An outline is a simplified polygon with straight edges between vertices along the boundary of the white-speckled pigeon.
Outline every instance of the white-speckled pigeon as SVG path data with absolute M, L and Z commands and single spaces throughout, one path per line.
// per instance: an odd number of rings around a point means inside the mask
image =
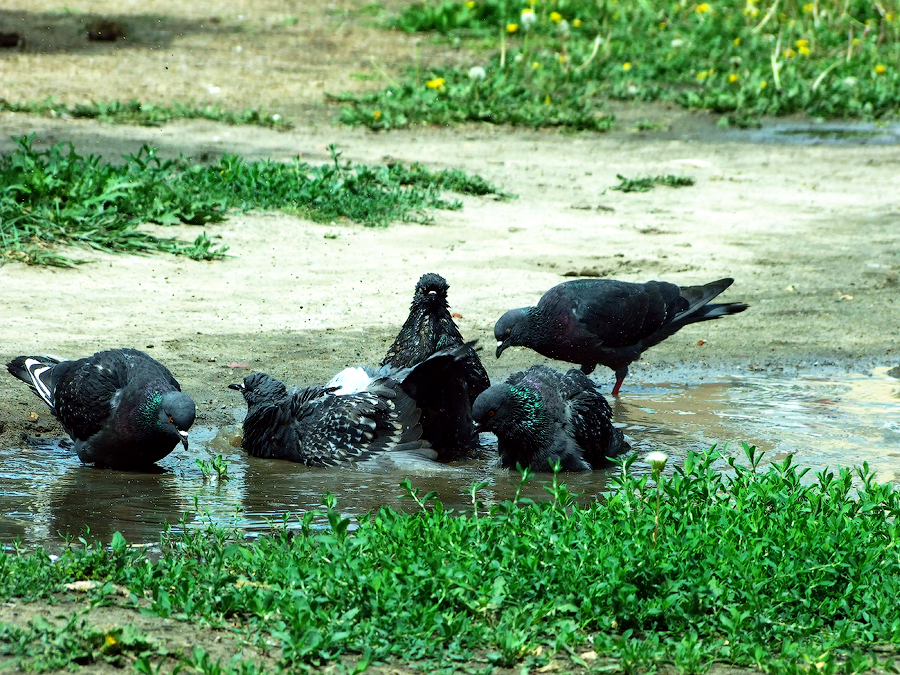
M 188 447 L 187 433 L 195 418 L 195 405 L 166 367 L 146 354 L 135 349 L 115 349 L 98 352 L 88 358 L 66 361 L 44 356 L 19 356 L 6 365 L 9 373 L 30 385 L 33 391 L 46 403 L 75 443 L 75 449 L 82 462 L 118 468 L 134 468 L 149 465 L 167 456 L 179 442 Z
M 558 460 L 563 470 L 582 471 L 602 466 L 607 457 L 615 457 L 631 448 L 624 440 L 622 432 L 611 424 L 612 412 L 606 400 L 584 373 L 574 368 L 564 373 L 541 364 L 509 376 L 505 383 L 492 386 L 478 397 L 472 412 L 479 431 L 490 431 L 496 434 L 502 467 L 513 468 L 518 464 L 536 471 L 550 471 L 554 462 Z
M 559 284 L 545 293 L 536 306 L 507 311 L 495 325 L 495 336 L 498 342 L 496 353 L 497 358 L 508 346 L 526 346 L 547 357 L 578 364 L 586 374 L 591 373 L 598 363 L 614 370 L 617 380 L 611 395 L 617 396 L 630 364 L 640 356 L 642 352 L 664 340 L 686 325 L 744 311 L 749 306 L 742 303 L 707 304 L 732 284 L 734 279 L 726 278 L 700 286 L 679 287 L 673 283 L 654 281 L 635 283 L 603 279 L 579 279 Z
M 387 366 L 371 372 L 358 368 L 351 368 L 341 372 L 328 385 L 303 388 L 290 387 L 265 373 L 252 373 L 240 384 L 228 385 L 243 394 L 249 409 L 243 424 L 243 446 L 251 456 L 286 459 L 312 466 L 333 466 L 368 460 L 387 452 L 406 452 L 434 459 L 437 455 L 423 438 L 419 410 L 413 397 L 404 390 L 405 385 L 415 390 L 417 378 L 428 381 L 465 354 L 463 346 L 442 351 L 411 368 L 397 369 Z
M 491 385 L 488 376 L 474 349 L 469 345 L 464 356 L 445 370 L 442 376 L 420 386 L 414 396 L 422 414 L 423 437 L 428 440 L 437 453 L 440 461 L 447 461 L 465 456 L 477 445 L 478 440 L 471 417 L 471 406 L 479 394 Z M 441 349 L 463 345 L 464 341 L 449 311 L 447 298 L 448 284 L 443 277 L 435 273 L 427 273 L 420 278 L 416 286 L 408 317 L 382 362 L 382 366 L 405 368 L 417 365 Z

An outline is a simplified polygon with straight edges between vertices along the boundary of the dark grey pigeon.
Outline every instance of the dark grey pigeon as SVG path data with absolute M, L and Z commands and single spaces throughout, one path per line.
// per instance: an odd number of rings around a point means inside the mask
M 80 360 L 63 361 L 47 356 L 18 356 L 6 365 L 9 373 L 30 385 L 32 389 L 48 406 L 74 441 L 77 454 L 83 462 L 118 468 L 134 468 L 149 465 L 167 456 L 179 442 L 188 447 L 187 433 L 195 418 L 195 405 L 166 367 L 143 352 L 131 348 L 101 351 Z
M 437 453 L 440 461 L 447 461 L 468 455 L 477 446 L 478 438 L 471 419 L 471 406 L 479 394 L 490 386 L 489 378 L 473 346 L 467 346 L 463 357 L 447 368 L 442 376 L 418 387 L 414 396 L 422 414 L 423 437 L 428 440 Z M 409 315 L 381 364 L 396 368 L 407 368 L 422 362 L 440 350 L 466 344 L 449 311 L 447 298 L 448 284 L 443 277 L 435 273 L 427 273 L 420 278 L 416 286 Z
M 437 455 L 422 437 L 419 410 L 413 397 L 405 392 L 404 384 L 415 389 L 417 378 L 434 378 L 463 354 L 462 348 L 442 351 L 413 368 L 399 369 L 384 367 L 373 372 L 360 368 L 346 369 L 325 386 L 290 388 L 280 381 L 264 373 L 252 373 L 240 384 L 228 385 L 243 394 L 249 409 L 243 424 L 243 447 L 251 456 L 284 459 L 312 466 L 333 466 L 365 461 L 386 453 L 408 453 L 433 460 Z
M 630 365 L 647 349 L 661 342 L 687 324 L 714 319 L 746 310 L 748 305 L 741 303 L 707 304 L 733 283 L 733 279 L 725 278 L 700 286 L 679 287 L 673 283 L 654 281 L 635 283 L 603 279 L 579 279 L 559 284 L 545 293 L 536 306 L 507 311 L 495 325 L 495 336 L 498 342 L 496 352 L 497 358 L 508 346 L 526 346 L 547 357 L 580 365 L 583 372 L 589 375 L 599 363 L 615 371 L 616 383 L 611 394 L 616 397 Z
M 525 371 L 520 371 L 510 376 L 505 383 L 492 386 L 478 397 L 472 412 L 479 431 L 490 431 L 496 434 L 502 467 L 513 468 L 518 464 L 536 471 L 549 471 L 558 459 L 563 470 L 584 471 L 603 466 L 607 457 L 613 457 L 630 449 L 621 431 L 611 424 L 612 412 L 606 400 L 587 376 L 576 368 L 564 373 L 542 365 L 536 365 Z

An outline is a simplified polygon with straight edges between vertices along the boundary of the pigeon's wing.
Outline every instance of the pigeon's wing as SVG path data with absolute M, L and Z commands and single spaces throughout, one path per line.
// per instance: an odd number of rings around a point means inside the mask
M 562 393 L 566 401 L 566 431 L 581 449 L 583 458 L 594 467 L 604 462 L 605 458 L 619 454 L 628 446 L 624 442 L 622 432 L 612 425 L 612 410 L 605 398 L 596 388 L 592 381 L 581 370 L 571 369 L 565 375 L 563 379 Z
M 126 348 L 118 350 L 113 350 L 98 353 L 93 358 L 98 358 L 98 362 L 120 361 L 126 367 L 126 377 L 131 380 L 159 380 L 167 383 L 177 391 L 181 391 L 180 385 L 168 368 L 145 353 L 135 349 Z
M 128 381 L 128 369 L 123 359 L 110 352 L 101 352 L 91 357 L 69 362 L 65 362 L 54 368 L 56 381 L 55 398 L 55 408 L 58 419 L 75 440 L 86 440 L 101 430 L 113 414 L 118 403 L 118 394 Z
M 642 339 L 658 330 L 674 313 L 670 307 L 673 303 L 677 305 L 680 298 L 678 286 L 664 282 L 651 282 L 647 284 L 638 284 L 613 280 L 586 279 L 567 282 L 554 287 L 542 298 L 541 303 L 556 307 L 559 314 L 565 309 L 571 312 L 574 322 L 570 329 L 576 339 L 591 335 L 605 348 L 627 347 L 639 343 Z
M 313 403 L 297 402 L 293 415 L 301 429 L 299 451 L 305 463 L 316 466 L 334 466 L 353 461 L 361 461 L 385 449 L 390 443 L 374 443 L 378 424 L 377 418 L 386 415 L 394 405 L 390 401 L 368 392 L 362 392 L 356 394 L 324 397 Z

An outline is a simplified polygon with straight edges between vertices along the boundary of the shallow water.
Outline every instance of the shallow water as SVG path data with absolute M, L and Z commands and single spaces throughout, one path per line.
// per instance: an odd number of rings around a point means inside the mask
M 167 522 L 177 529 L 213 523 L 238 526 L 252 537 L 281 522 L 283 513 L 299 514 L 320 507 L 323 493 L 332 492 L 343 515 L 359 515 L 386 504 L 409 512 L 417 508 L 398 486 L 407 474 L 422 495 L 434 489 L 447 508 L 471 509 L 473 482 L 484 482 L 476 497 L 486 504 L 515 496 L 520 477 L 496 468 L 487 434 L 484 459 L 448 466 L 423 467 L 408 464 L 388 469 L 313 469 L 287 462 L 249 458 L 233 444 L 239 425 L 220 429 L 192 428 L 190 454 L 179 448 L 161 462 L 159 472 L 146 473 L 99 470 L 81 465 L 72 450 L 55 443 L 0 450 L 0 543 L 7 548 L 17 540 L 26 547 L 60 548 L 66 533 L 78 537 L 89 527 L 91 539 L 108 540 L 115 531 L 121 531 L 130 542 L 155 544 Z M 670 382 L 645 384 L 629 379 L 614 406 L 615 418 L 642 459 L 651 450 L 662 450 L 671 457 L 670 466 L 679 464 L 687 451 L 728 443 L 727 452 L 742 459 L 741 440 L 758 446 L 772 462 L 794 453 L 795 464 L 818 471 L 828 467 L 868 465 L 878 472 L 879 481 L 900 481 L 900 382 L 878 368 L 874 373 L 819 377 L 812 373 L 777 376 L 761 373 L 715 378 L 692 384 Z M 612 469 L 564 476 L 561 480 L 586 503 L 605 491 Z M 228 459 L 229 480 L 205 479 L 195 460 L 218 454 Z M 549 476 L 541 476 L 524 487 L 522 495 L 542 498 Z M 640 458 L 633 466 L 634 472 L 649 472 L 649 467 Z M 235 409 L 236 420 L 244 411 Z

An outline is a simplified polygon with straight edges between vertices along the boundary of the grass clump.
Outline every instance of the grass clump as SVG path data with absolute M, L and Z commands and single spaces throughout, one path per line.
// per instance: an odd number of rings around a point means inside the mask
M 170 121 L 182 119 L 204 119 L 231 125 L 252 125 L 278 129 L 289 129 L 293 126 L 279 114 L 268 114 L 262 109 L 250 109 L 243 111 L 232 111 L 224 110 L 218 105 L 199 107 L 188 105 L 175 101 L 171 106 L 157 105 L 133 100 L 125 102 L 119 101 L 92 102 L 88 104 L 69 105 L 58 103 L 52 97 L 43 101 L 35 102 L 13 103 L 0 98 L 0 110 L 4 111 L 98 120 L 109 123 L 130 124 L 149 126 L 157 126 Z
M 858 489 L 849 470 L 819 473 L 813 483 L 788 460 L 762 468 L 755 448 L 744 446 L 749 466 L 727 458 L 727 472 L 720 471 L 720 452 L 690 453 L 672 475 L 651 480 L 631 473 L 633 458 L 624 460 L 605 503 L 582 507 L 554 476 L 546 503 L 519 498 L 487 507 L 476 500 L 480 484 L 472 485 L 473 512 L 458 514 L 447 511 L 433 493 L 422 495 L 406 481 L 403 486 L 419 512 L 409 516 L 385 507 L 361 520 L 354 531 L 329 496 L 324 511 L 302 514 L 295 530 L 285 528 L 248 543 L 240 534 L 214 527 L 164 535 L 164 554 L 155 562 L 116 534 L 109 549 L 97 544 L 68 548 L 54 563 L 41 551 L 28 555 L 0 554 L 0 598 L 46 598 L 72 578 L 125 585 L 144 613 L 233 624 L 277 648 L 283 668 L 321 667 L 349 654 L 361 655 L 361 663 L 392 659 L 439 664 L 481 659 L 493 666 L 541 667 L 556 656 L 592 649 L 604 669 L 639 672 L 665 661 L 686 672 L 702 672 L 714 661 L 757 667 L 771 673 L 805 673 L 813 662 L 820 672 L 855 671 L 875 664 L 867 649 L 874 643 L 900 644 L 900 624 L 895 600 L 900 590 L 899 526 L 900 498 L 890 484 L 880 485 L 866 466 L 856 472 Z
M 406 31 L 428 31 L 451 35 L 474 54 L 471 68 L 431 66 L 411 70 L 380 92 L 339 98 L 350 105 L 341 112 L 342 121 L 378 129 L 417 123 L 443 124 L 471 120 L 524 125 L 603 129 L 610 125 L 602 107 L 605 99 L 666 100 L 723 113 L 742 126 L 752 126 L 759 115 L 782 115 L 803 111 L 813 116 L 879 118 L 896 114 L 900 108 L 900 9 L 897 0 L 881 2 L 830 0 L 805 3 L 776 0 L 735 0 L 651 3 L 634 0 L 555 0 L 513 3 L 502 0 L 446 0 L 412 4 L 390 22 L 391 27 Z
M 620 180 L 619 184 L 611 187 L 610 189 L 625 192 L 646 192 L 652 189 L 658 185 L 674 188 L 693 186 L 695 183 L 695 178 L 688 176 L 662 175 L 633 178 L 628 178 L 618 173 L 616 177 Z
M 225 155 L 213 165 L 194 164 L 185 159 L 163 160 L 147 145 L 118 165 L 103 162 L 100 157 L 77 155 L 73 146 L 60 144 L 41 152 L 31 147 L 32 137 L 18 139 L 19 149 L 0 158 L 0 262 L 19 261 L 31 264 L 69 266 L 75 262 L 56 250 L 63 245 L 76 245 L 104 251 L 137 253 L 166 252 L 201 260 L 216 260 L 224 257 L 229 247 L 215 244 L 204 231 L 191 242 L 158 237 L 140 229 L 145 223 L 202 225 L 223 220 L 229 209 L 276 209 L 323 221 L 346 218 L 367 225 L 386 225 L 393 220 L 429 221 L 425 208 L 457 209 L 462 204 L 441 198 L 441 189 L 471 194 L 499 193 L 499 189 L 476 176 L 470 177 L 458 171 L 431 172 L 418 165 L 356 166 L 340 161 L 341 151 L 331 145 L 332 163 L 316 167 L 303 162 L 281 163 L 266 161 L 249 162 L 238 156 Z

